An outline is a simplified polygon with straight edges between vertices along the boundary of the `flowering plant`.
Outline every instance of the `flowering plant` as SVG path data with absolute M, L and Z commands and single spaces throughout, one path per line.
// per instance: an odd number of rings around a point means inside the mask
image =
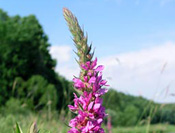
M 65 7 L 63 10 L 64 16 L 68 24 L 70 30 L 73 36 L 73 40 L 77 49 L 77 52 L 74 52 L 78 55 L 79 59 L 77 61 L 81 69 L 81 71 L 79 77 L 75 77 L 73 78 L 74 88 L 78 91 L 80 95 L 79 98 L 74 92 L 74 105 L 68 105 L 69 108 L 72 112 L 77 114 L 76 117 L 71 120 L 70 119 L 69 126 L 72 128 L 67 132 L 70 133 L 104 133 L 104 131 L 102 127 L 101 129 L 101 125 L 105 116 L 106 116 L 105 109 L 102 105 L 103 100 L 102 99 L 102 95 L 104 95 L 107 91 L 108 90 L 102 87 L 106 85 L 107 81 L 102 79 L 102 70 L 105 68 L 101 65 L 97 66 L 97 58 L 94 59 L 96 60 L 92 60 L 94 53 L 93 51 L 91 54 L 91 46 L 93 45 L 88 46 L 87 41 L 87 36 L 85 36 L 83 31 L 80 27 L 76 17 L 67 9 Z

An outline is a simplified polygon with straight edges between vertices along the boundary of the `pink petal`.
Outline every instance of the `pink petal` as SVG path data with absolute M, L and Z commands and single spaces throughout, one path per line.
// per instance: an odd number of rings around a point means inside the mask
M 71 105 L 68 105 L 69 109 L 74 112 L 78 109 L 77 108 Z
M 98 97 L 102 95 L 103 95 L 109 91 L 106 89 L 99 89 L 98 92 L 96 92 L 95 96 Z
M 94 105 L 93 110 L 97 112 L 98 110 L 101 106 L 101 104 L 99 103 L 95 104 Z
M 92 62 L 91 67 L 92 70 L 97 64 L 97 58 L 94 58 L 96 59 Z
M 76 127 L 77 123 L 77 119 L 75 118 L 71 120 L 70 119 L 69 126 L 74 127 Z
M 77 93 L 73 93 L 73 94 L 76 100 L 78 98 L 76 94 Z
M 77 78 L 75 78 L 73 79 L 74 85 L 75 88 L 80 89 L 85 87 L 84 83 L 79 79 Z
M 90 76 L 92 76 L 92 72 L 90 72 L 88 71 L 87 75 Z
M 104 85 L 108 82 L 106 80 L 101 80 L 100 85 Z
M 95 103 L 99 103 L 102 104 L 103 100 L 102 98 L 98 97 L 95 99 Z
M 89 70 L 90 66 L 90 61 L 87 61 L 86 64 L 86 65 Z
M 93 92 L 96 92 L 97 88 L 96 84 L 93 84 Z
M 82 64 L 81 65 L 82 69 L 86 70 L 87 72 L 88 68 L 86 65 Z
M 90 111 L 92 109 L 94 102 L 91 102 L 88 106 L 88 111 Z
M 91 77 L 89 81 L 89 83 L 95 83 L 96 79 L 96 77 Z
M 104 68 L 104 66 L 103 65 L 99 65 L 95 70 L 95 71 L 99 72 L 103 70 Z
M 72 128 L 67 132 L 70 133 L 80 133 L 76 128 Z
M 100 124 L 103 122 L 103 119 L 101 118 L 97 120 L 97 123 Z
M 84 76 L 84 81 L 87 82 L 88 78 L 88 76 Z

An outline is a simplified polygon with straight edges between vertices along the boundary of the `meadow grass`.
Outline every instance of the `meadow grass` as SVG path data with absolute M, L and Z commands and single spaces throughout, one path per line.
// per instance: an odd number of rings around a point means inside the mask
M 150 125 L 150 129 L 149 129 L 148 133 L 175 133 L 175 126 L 166 124 L 158 124 L 154 125 Z M 114 133 L 146 133 L 146 130 L 147 126 L 139 126 L 135 127 L 123 127 L 113 128 L 112 131 Z
M 18 122 L 22 129 L 24 133 L 27 133 L 29 129 L 33 122 L 37 122 L 37 126 L 40 131 L 40 133 L 66 133 L 69 129 L 70 128 L 66 126 L 65 122 L 69 121 L 68 120 L 64 120 L 62 116 L 62 118 L 57 116 L 52 117 L 52 119 L 50 120 L 48 120 L 47 115 L 41 114 L 43 115 L 38 115 L 31 113 L 31 114 L 24 116 L 26 115 L 14 115 L 10 114 L 5 116 L 0 116 L 0 133 L 14 133 L 15 123 Z M 112 129 L 112 133 L 146 133 L 147 125 L 143 126 L 129 127 L 113 127 Z M 175 133 L 175 126 L 166 124 L 157 124 L 155 125 L 150 125 L 149 132 L 150 133 Z M 106 133 L 108 133 L 104 124 L 103 126 L 106 131 Z

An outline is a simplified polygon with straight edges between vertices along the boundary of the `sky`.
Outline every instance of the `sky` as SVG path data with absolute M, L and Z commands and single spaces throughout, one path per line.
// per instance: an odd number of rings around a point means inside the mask
M 175 0 L 94 0 L 29 0 L 31 1 L 23 0 L 0 0 L 0 7 L 11 16 L 18 15 L 23 16 L 27 16 L 31 14 L 34 14 L 42 25 L 45 32 L 49 37 L 49 41 L 51 45 L 50 52 L 53 58 L 57 59 L 57 64 L 56 71 L 61 75 L 72 81 L 73 75 L 78 75 L 79 71 L 78 66 L 74 59 L 76 57 L 73 52 L 74 47 L 69 30 L 62 14 L 62 8 L 65 7 L 69 8 L 77 17 L 81 26 L 88 32 L 89 44 L 92 42 L 95 49 L 95 56 L 98 57 L 98 62 L 105 66 L 104 75 L 111 87 L 117 90 L 131 95 L 142 96 L 146 98 L 151 99 L 157 102 L 175 102 L 175 97 L 170 96 L 175 93 L 175 15 Z

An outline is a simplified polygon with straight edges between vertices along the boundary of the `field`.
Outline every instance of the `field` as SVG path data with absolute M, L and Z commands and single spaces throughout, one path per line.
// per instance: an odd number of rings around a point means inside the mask
M 175 133 L 175 126 L 170 125 L 166 124 L 158 124 L 154 125 L 151 125 L 150 128 L 147 133 Z M 147 126 L 140 126 L 138 127 L 125 127 L 125 128 L 123 127 L 115 128 L 111 131 L 113 131 L 113 133 L 146 133 L 147 129 Z
M 37 126 L 40 131 L 40 133 L 66 133 L 69 129 L 64 122 L 63 118 L 59 118 L 58 116 L 55 117 L 50 120 L 47 119 L 47 115 L 38 115 L 30 114 L 26 116 L 22 115 L 14 115 L 10 114 L 10 115 L 0 117 L 0 129 L 1 133 L 13 133 L 15 127 L 15 123 L 18 122 L 22 129 L 24 133 L 27 133 L 32 122 L 37 122 Z M 151 125 L 148 131 L 148 126 L 127 127 L 113 127 L 112 129 L 112 133 L 175 133 L 175 126 L 166 124 L 158 124 L 154 125 Z M 105 129 L 106 129 L 105 125 L 104 128 Z M 107 133 L 108 133 L 107 129 L 106 132 Z

